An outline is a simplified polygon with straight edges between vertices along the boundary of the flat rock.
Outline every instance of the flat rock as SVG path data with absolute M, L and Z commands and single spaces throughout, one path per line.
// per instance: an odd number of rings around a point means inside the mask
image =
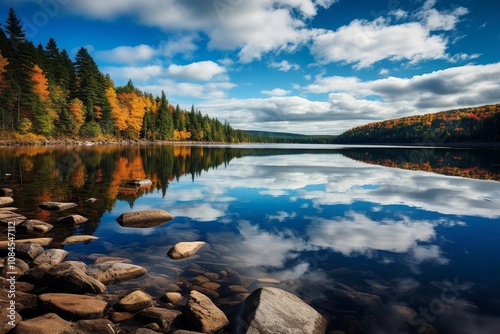
M 66 251 L 62 249 L 49 249 L 36 257 L 33 261 L 34 265 L 39 265 L 43 263 L 47 263 L 51 265 L 56 265 L 61 263 L 66 258 L 69 253 Z
M 72 215 L 70 215 L 63 217 L 59 218 L 57 221 L 57 223 L 71 224 L 75 225 L 79 225 L 84 223 L 88 221 L 88 219 L 80 215 L 76 214 Z
M 62 334 L 66 329 L 70 327 L 71 323 L 63 319 L 54 313 L 50 313 L 31 319 L 20 322 L 16 327 L 14 333 L 17 334 Z
M 27 219 L 26 217 L 17 213 L 11 211 L 3 210 L 1 211 L 0 212 L 0 223 L 4 225 L 6 225 L 12 222 L 17 226 Z
M 117 323 L 119 323 L 127 320 L 131 318 L 132 318 L 133 314 L 129 312 L 113 312 L 110 316 L 109 318 L 112 322 Z
M 165 223 L 174 219 L 173 215 L 168 212 L 164 210 L 144 210 L 135 212 L 125 213 L 121 215 L 116 219 L 119 224 L 124 227 L 139 228 L 146 228 L 163 225 Z
M 190 289 L 195 290 L 203 294 L 213 300 L 216 299 L 218 299 L 220 296 L 221 295 L 217 292 L 211 289 L 203 287 L 197 285 L 193 285 Z
M 184 259 L 188 258 L 192 256 L 201 248 L 205 245 L 206 245 L 206 242 L 198 241 L 194 241 L 196 242 L 180 242 L 176 244 L 172 247 L 169 250 L 167 254 L 170 258 L 177 260 Z
M 74 244 L 79 243 L 86 243 L 99 239 L 98 237 L 89 235 L 73 235 L 75 236 L 70 236 L 65 239 L 61 244 L 62 245 Z
M 87 267 L 86 274 L 96 279 L 106 285 L 113 284 L 136 278 L 142 276 L 147 273 L 147 270 L 143 267 L 131 264 L 118 262 L 106 262 L 102 263 L 94 264 Z
M 116 310 L 133 313 L 151 306 L 154 304 L 153 298 L 148 294 L 140 290 L 135 290 L 125 296 L 117 302 L 114 306 Z
M 16 247 L 21 244 L 32 243 L 39 244 L 37 245 L 44 246 L 48 246 L 53 240 L 53 238 L 34 238 L 32 239 L 16 239 Z M 7 241 L 0 241 L 0 248 L 2 248 L 7 247 L 7 246 L 9 242 Z
M 173 321 L 183 313 L 179 311 L 172 310 L 156 307 L 149 307 L 139 312 L 134 316 L 134 320 L 145 323 L 156 323 L 160 328 L 162 332 L 166 332 L 170 331 Z
M 122 257 L 121 257 L 102 256 L 96 259 L 95 258 L 94 264 L 98 264 L 108 262 L 122 262 L 131 261 L 127 259 Z
M 32 260 L 37 257 L 44 252 L 44 251 L 43 247 L 37 244 L 33 243 L 26 243 L 22 244 L 17 244 L 16 247 L 15 251 L 17 258 Z
M 13 190 L 9 188 L 0 188 L 0 197 L 13 197 L 14 195 Z
M 85 200 L 86 205 L 87 204 L 91 204 L 96 202 L 98 200 L 95 198 L 89 198 Z
M 5 206 L 10 204 L 14 202 L 13 198 L 11 197 L 6 196 L 2 196 L 1 198 L 0 196 L 0 206 Z
M 238 334 L 263 333 L 290 334 L 325 334 L 327 323 L 326 319 L 310 306 L 294 295 L 281 289 L 271 287 L 256 289 L 244 302 L 241 307 L 240 312 L 236 321 L 236 329 L 234 333 Z
M 194 327 L 198 331 L 209 334 L 213 334 L 220 333 L 229 323 L 227 316 L 218 308 L 213 303 L 208 297 L 197 291 L 193 290 L 190 293 L 187 301 L 185 315 L 188 320 Z
M 32 234 L 45 233 L 49 231 L 54 227 L 50 224 L 39 220 L 29 219 L 21 223 L 17 228 L 20 232 L 28 234 Z
M 95 296 L 84 295 L 63 293 L 47 293 L 39 296 L 39 301 L 42 307 L 50 312 L 53 312 L 59 315 L 63 318 L 72 321 L 84 319 L 97 319 L 102 317 L 106 308 L 108 303 L 100 298 Z
M 96 279 L 86 274 L 86 266 L 83 262 L 71 261 L 66 261 L 52 267 L 41 273 L 41 278 L 37 281 L 31 282 L 42 286 L 46 285 L 48 287 L 61 292 L 78 293 L 82 294 L 87 293 L 98 294 L 107 292 L 106 286 Z
M 41 209 L 49 211 L 61 211 L 76 207 L 78 205 L 74 203 L 64 202 L 44 202 L 40 204 L 37 206 Z
M 228 291 L 229 291 L 233 293 L 246 293 L 250 292 L 244 287 L 239 285 L 231 285 L 227 287 Z

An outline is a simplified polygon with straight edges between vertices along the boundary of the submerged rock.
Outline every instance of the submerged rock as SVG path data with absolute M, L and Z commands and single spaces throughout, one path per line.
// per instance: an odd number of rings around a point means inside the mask
M 106 308 L 108 303 L 100 298 L 95 296 L 61 293 L 47 293 L 39 296 L 39 300 L 41 304 L 45 309 L 55 313 L 65 319 L 69 320 L 92 319 L 97 319 L 102 317 Z
M 40 204 L 37 206 L 41 209 L 49 211 L 61 211 L 76 207 L 78 205 L 74 203 L 58 202 L 44 202 Z
M 86 270 L 87 275 L 96 279 L 106 285 L 113 284 L 136 278 L 142 276 L 147 273 L 147 270 L 143 267 L 131 264 L 119 262 L 106 262 L 90 265 Z
M 135 212 L 125 213 L 121 215 L 116 219 L 119 224 L 124 227 L 141 228 L 147 228 L 162 225 L 165 223 L 174 219 L 173 215 L 168 212 L 164 210 L 144 210 Z
M 149 307 L 137 313 L 134 318 L 137 321 L 145 323 L 154 323 L 158 325 L 162 332 L 169 332 L 172 324 L 176 318 L 183 314 L 181 313 L 183 312 L 156 307 Z
M 177 260 L 184 259 L 188 258 L 194 255 L 199 249 L 205 245 L 206 245 L 206 243 L 201 241 L 198 241 L 194 242 L 180 242 L 176 244 L 171 248 L 170 249 L 167 254 L 170 258 Z
M 192 290 L 189 295 L 186 307 L 185 316 L 196 329 L 203 333 L 212 334 L 220 333 L 229 323 L 227 316 L 218 308 L 213 303 L 208 297 L 197 291 Z
M 310 306 L 294 295 L 279 288 L 269 287 L 255 290 L 244 302 L 241 307 L 236 323 L 236 328 L 235 333 L 239 334 L 262 333 L 301 334 L 325 334 L 327 323 L 326 319 Z

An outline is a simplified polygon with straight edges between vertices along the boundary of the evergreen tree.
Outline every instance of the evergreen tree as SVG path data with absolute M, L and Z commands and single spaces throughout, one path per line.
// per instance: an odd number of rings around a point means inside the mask
M 168 106 L 168 101 L 163 90 L 162 92 L 159 107 L 157 115 L 157 127 L 159 131 L 159 140 L 170 140 L 173 136 L 173 121 Z

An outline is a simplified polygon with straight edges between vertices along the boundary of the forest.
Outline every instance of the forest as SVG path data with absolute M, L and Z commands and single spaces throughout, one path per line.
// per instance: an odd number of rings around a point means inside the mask
M 86 48 L 80 48 L 73 61 L 65 49 L 60 50 L 52 37 L 45 46 L 40 44 L 36 46 L 26 38 L 26 33 L 13 8 L 10 8 L 5 24 L 0 29 L 0 138 L 23 141 L 67 138 L 76 139 L 114 140 L 119 139 L 130 140 L 193 141 L 220 142 L 244 142 L 250 139 L 243 131 L 234 129 L 227 123 L 203 114 L 193 106 L 187 111 L 169 103 L 164 92 L 158 97 L 135 88 L 131 79 L 124 87 L 116 86 L 110 76 L 102 73 Z
M 449 143 L 483 143 L 500 142 L 500 104 L 466 108 L 408 117 L 371 123 L 353 128 L 339 135 L 333 142 L 341 144 L 373 144 L 377 143 L 406 144 L 416 144 L 429 145 Z

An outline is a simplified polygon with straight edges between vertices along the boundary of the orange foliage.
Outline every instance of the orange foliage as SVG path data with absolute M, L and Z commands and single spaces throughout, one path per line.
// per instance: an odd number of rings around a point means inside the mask
M 72 121 L 75 126 L 77 131 L 78 131 L 83 124 L 84 124 L 85 118 L 85 108 L 83 102 L 77 98 L 75 98 L 70 102 L 69 109 L 70 119 L 71 117 Z
M 50 93 L 48 89 L 48 81 L 43 72 L 41 68 L 37 65 L 36 64 L 33 68 L 33 74 L 32 78 L 35 84 L 33 89 L 35 93 L 39 96 L 42 101 L 47 101 L 50 95 Z
M 7 59 L 8 58 L 3 57 L 0 52 L 0 94 L 2 93 L 3 89 L 5 89 L 7 85 L 7 84 L 5 81 L 3 74 L 7 71 L 6 68 L 6 67 L 9 63 Z
M 118 131 L 124 131 L 127 127 L 128 113 L 126 109 L 121 105 L 117 98 L 116 92 L 111 86 L 105 91 L 111 106 L 111 112 L 114 118 L 115 126 Z

